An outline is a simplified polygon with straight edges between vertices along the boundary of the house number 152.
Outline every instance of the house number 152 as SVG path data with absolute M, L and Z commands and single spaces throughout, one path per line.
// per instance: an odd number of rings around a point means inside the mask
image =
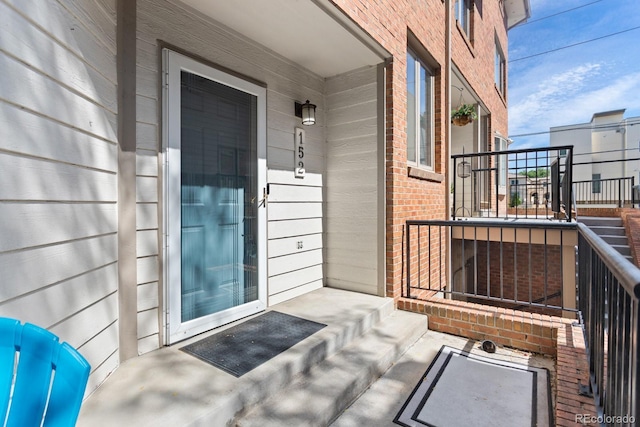
M 305 174 L 305 155 L 304 151 L 305 147 L 305 130 L 301 128 L 295 128 L 295 134 L 294 157 L 294 176 L 297 178 L 304 178 Z

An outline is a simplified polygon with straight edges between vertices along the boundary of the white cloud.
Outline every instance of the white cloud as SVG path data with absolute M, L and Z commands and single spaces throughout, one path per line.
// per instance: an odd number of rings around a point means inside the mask
M 582 95 L 587 88 L 589 83 L 600 76 L 601 64 L 589 63 L 577 66 L 565 71 L 544 77 L 545 73 L 541 66 L 529 73 L 539 76 L 533 81 L 525 76 L 519 78 L 520 82 L 536 81 L 532 84 L 526 84 L 521 87 L 515 86 L 510 94 L 510 99 L 520 99 L 522 100 L 509 106 L 509 123 L 510 133 L 517 133 L 546 130 L 550 126 L 559 125 L 558 120 L 564 124 L 569 123 L 579 117 L 573 105 L 577 96 Z M 517 95 L 521 93 L 529 93 L 523 98 Z
M 640 99 L 637 95 L 640 90 L 640 73 L 635 73 L 622 76 L 610 82 L 606 86 L 580 94 L 576 96 L 573 103 L 578 107 L 576 111 L 583 115 L 588 114 L 590 118 L 593 113 L 625 108 L 634 111 L 640 109 Z

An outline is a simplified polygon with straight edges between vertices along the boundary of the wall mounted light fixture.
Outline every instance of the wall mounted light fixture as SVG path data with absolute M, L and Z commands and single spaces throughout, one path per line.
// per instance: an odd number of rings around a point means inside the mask
M 312 104 L 308 100 L 303 104 L 295 102 L 295 116 L 302 118 L 302 125 L 314 125 L 316 122 L 315 112 L 316 110 L 316 105 Z

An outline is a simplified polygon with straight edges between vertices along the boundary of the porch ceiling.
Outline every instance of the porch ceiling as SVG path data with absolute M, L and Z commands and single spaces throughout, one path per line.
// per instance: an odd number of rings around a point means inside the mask
M 504 6 L 507 17 L 507 24 L 508 30 L 519 24 L 527 20 L 531 16 L 531 12 L 530 4 L 529 0 L 504 0 Z
M 451 79 L 451 108 L 453 109 L 458 107 L 462 104 L 473 104 L 480 103 L 481 111 L 482 114 L 488 114 L 488 111 L 481 102 L 479 97 L 467 83 L 455 66 L 454 67 Z
M 329 77 L 365 66 L 378 64 L 390 55 L 369 36 L 327 0 L 236 0 L 232 1 L 182 0 L 187 5 L 317 74 L 322 77 Z

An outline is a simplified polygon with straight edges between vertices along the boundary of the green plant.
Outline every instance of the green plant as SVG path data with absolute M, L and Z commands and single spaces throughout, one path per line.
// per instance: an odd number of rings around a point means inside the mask
M 509 206 L 513 208 L 522 204 L 522 201 L 518 193 L 512 193 L 510 198 L 510 202 Z
M 453 119 L 457 118 L 468 117 L 474 120 L 477 118 L 476 107 L 472 104 L 462 104 L 461 106 L 453 110 L 451 114 L 451 118 Z
M 531 170 L 521 171 L 520 170 L 519 175 L 526 176 L 529 178 L 541 178 L 548 177 L 549 175 L 549 170 L 546 168 L 539 168 L 535 170 Z

